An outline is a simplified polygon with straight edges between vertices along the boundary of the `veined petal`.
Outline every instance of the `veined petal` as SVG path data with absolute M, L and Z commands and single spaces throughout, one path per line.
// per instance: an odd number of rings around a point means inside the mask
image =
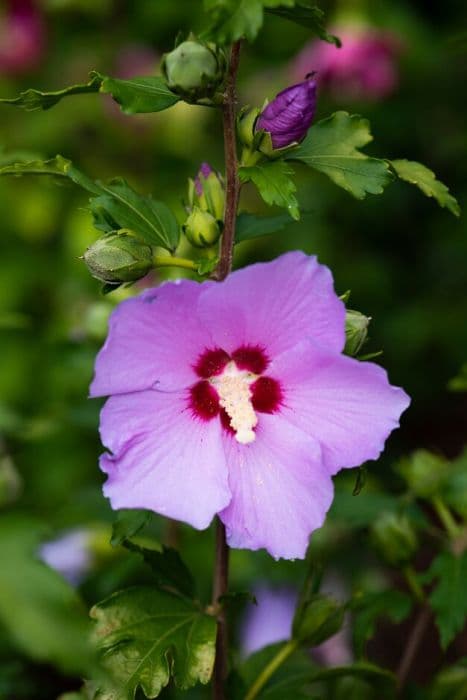
M 255 345 L 264 347 L 268 355 L 272 357 L 292 348 L 304 338 L 309 337 L 337 352 L 342 351 L 345 341 L 345 307 L 334 292 L 332 276 L 328 268 L 318 263 L 315 257 L 308 256 L 298 251 L 282 255 L 272 262 L 255 264 L 235 272 L 222 282 L 205 289 L 199 298 L 198 310 L 202 324 L 210 328 L 215 345 L 231 353 L 241 345 Z
M 94 378 L 90 390 L 91 397 L 104 396 L 139 391 L 156 387 L 163 390 L 182 389 L 195 381 L 196 376 L 192 366 L 199 354 L 211 343 L 209 331 L 202 326 L 196 313 L 196 306 L 200 292 L 213 284 L 208 282 L 203 285 L 187 280 L 168 282 L 155 289 L 150 289 L 138 297 L 123 301 L 110 316 L 108 337 L 96 360 Z
M 223 434 L 232 499 L 229 505 L 219 514 L 226 527 L 229 546 L 256 550 L 263 547 L 276 558 L 304 558 L 310 533 L 322 525 L 333 496 L 333 485 L 327 469 L 322 465 L 319 447 L 316 441 L 277 415 L 262 414 L 257 428 L 255 441 L 247 445 L 241 445 L 231 435 Z
M 386 371 L 374 363 L 361 361 L 331 352 L 304 340 L 293 352 L 284 354 L 273 361 L 269 370 L 272 376 L 280 376 L 284 394 L 284 400 L 280 412 L 280 416 L 316 439 L 320 444 L 324 461 L 332 474 L 345 467 L 355 467 L 368 460 L 378 458 L 391 431 L 398 427 L 400 416 L 410 403 L 410 399 L 402 389 L 389 384 Z
M 215 514 L 229 503 L 231 495 L 228 483 L 226 459 L 223 449 L 219 421 L 201 421 L 192 415 L 185 392 L 165 393 L 153 390 L 111 397 L 104 406 L 101 415 L 101 436 L 103 444 L 114 453 L 101 455 L 100 468 L 109 476 L 104 486 L 104 494 L 110 499 L 112 508 L 145 508 L 168 517 L 184 521 L 199 529 L 207 527 Z

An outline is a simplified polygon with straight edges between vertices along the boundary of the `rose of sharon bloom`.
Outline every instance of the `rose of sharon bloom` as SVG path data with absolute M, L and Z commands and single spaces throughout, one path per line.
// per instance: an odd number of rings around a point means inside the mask
M 400 40 L 389 32 L 383 32 L 373 28 L 337 27 L 334 31 L 342 40 L 342 48 L 320 41 L 313 41 L 305 46 L 292 63 L 291 72 L 292 79 L 299 79 L 312 70 L 316 71 L 319 85 L 328 89 L 332 94 L 334 99 L 374 101 L 382 100 L 394 92 L 397 87 L 399 78 L 398 74 L 397 59 L 402 47 Z
M 42 17 L 39 12 L 37 4 L 34 0 L 7 0 L 5 9 L 0 9 L 0 75 L 18 74 L 35 68 L 43 53 L 45 46 L 45 27 Z
M 334 292 L 331 271 L 301 252 L 290 252 L 272 262 L 256 264 L 235 272 L 222 282 L 171 281 L 120 304 L 111 315 L 108 339 L 97 357 L 91 397 L 111 395 L 101 413 L 100 435 L 109 452 L 101 457 L 100 467 L 109 476 L 103 488 L 114 508 L 145 508 L 203 529 L 217 513 L 225 525 L 229 544 L 238 548 L 265 548 L 275 557 L 304 557 L 310 533 L 321 526 L 333 497 L 332 475 L 344 467 L 354 467 L 369 459 L 376 459 L 410 400 L 401 389 L 388 385 L 386 371 L 373 363 L 363 363 L 342 355 L 345 339 L 345 307 Z
M 255 127 L 255 131 L 264 130 L 270 133 L 274 149 L 279 149 L 300 141 L 305 137 L 313 119 L 316 107 L 316 81 L 310 78 L 287 88 L 279 93 L 265 108 L 259 116 Z

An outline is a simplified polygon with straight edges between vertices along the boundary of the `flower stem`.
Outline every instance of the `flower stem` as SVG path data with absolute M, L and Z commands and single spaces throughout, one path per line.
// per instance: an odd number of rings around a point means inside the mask
M 194 271 L 197 271 L 198 267 L 194 261 L 187 259 L 178 257 L 168 256 L 157 256 L 157 255 L 153 257 L 153 261 L 154 267 L 172 267 L 170 266 L 178 267 Z
M 258 676 L 253 684 L 245 695 L 245 700 L 254 700 L 258 695 L 270 678 L 275 672 L 298 647 L 298 642 L 292 639 L 287 642 L 278 652 Z
M 226 201 L 225 206 L 224 229 L 221 243 L 220 258 L 217 270 L 216 277 L 219 281 L 224 279 L 230 272 L 232 267 L 236 220 L 240 186 L 239 185 L 236 140 L 236 80 L 238 68 L 241 42 L 237 41 L 232 45 L 230 61 L 222 107 L 223 113 L 224 147 L 226 175 Z
M 215 277 L 218 281 L 222 281 L 230 272 L 232 267 L 236 220 L 239 194 L 238 166 L 236 144 L 236 80 L 238 68 L 241 42 L 237 41 L 232 45 L 231 54 L 222 108 L 223 118 L 224 144 L 226 179 L 226 195 L 224 229 L 221 243 L 220 258 Z M 216 645 L 216 655 L 212 682 L 213 700 L 225 700 L 225 694 L 224 685 L 227 674 L 228 641 L 225 609 L 221 608 L 218 617 Z M 225 527 L 218 517 L 216 525 L 216 552 L 213 585 L 213 605 L 216 606 L 220 597 L 228 592 L 228 572 L 229 550 L 226 540 Z
M 421 643 L 426 635 L 431 618 L 431 611 L 425 604 L 420 610 L 417 618 L 413 627 L 403 654 L 396 672 L 397 684 L 400 693 L 405 684 L 408 679 L 411 667 L 419 649 Z
M 216 653 L 212 684 L 213 694 L 213 700 L 225 700 L 224 683 L 227 676 L 227 664 L 228 644 L 226 618 L 225 608 L 221 607 L 217 619 Z M 213 593 L 212 600 L 213 606 L 217 607 L 219 598 L 227 592 L 228 586 L 229 550 L 226 540 L 225 531 L 225 527 L 219 518 L 217 518 L 216 525 L 216 553 L 213 583 Z
M 445 504 L 440 497 L 437 496 L 432 499 L 432 503 L 435 509 L 438 516 L 450 538 L 450 539 L 455 540 L 460 533 L 460 529 L 453 517 L 451 513 Z

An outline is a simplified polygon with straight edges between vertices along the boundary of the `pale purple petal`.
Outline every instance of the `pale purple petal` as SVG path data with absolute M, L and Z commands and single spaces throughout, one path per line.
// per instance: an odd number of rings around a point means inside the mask
M 122 302 L 110 316 L 108 337 L 96 360 L 94 378 L 89 393 L 93 397 L 139 391 L 155 387 L 165 390 L 185 388 L 197 378 L 192 366 L 201 352 L 212 344 L 209 333 L 200 323 L 196 311 L 199 294 L 213 284 L 208 282 L 201 285 L 195 282 L 185 280 L 178 282 L 168 282 L 137 297 Z
M 204 422 L 193 417 L 185 392 L 164 393 L 157 391 L 145 391 L 132 394 L 111 397 L 104 406 L 101 415 L 101 436 L 103 444 L 114 453 L 102 455 L 100 465 L 109 478 L 104 485 L 104 494 L 109 498 L 114 509 L 129 508 L 144 508 L 168 517 L 184 521 L 199 529 L 207 527 L 215 514 L 229 503 L 231 497 L 227 477 L 227 468 L 218 420 Z
M 231 353 L 241 345 L 261 345 L 270 357 L 281 353 L 293 347 L 304 338 L 310 338 L 331 349 L 339 352 L 343 349 L 345 341 L 345 308 L 334 292 L 332 276 L 328 268 L 318 263 L 315 257 L 310 257 L 298 251 L 294 251 L 281 256 L 272 262 L 255 264 L 232 273 L 225 281 L 209 288 L 200 296 L 198 309 L 200 318 L 204 325 L 209 327 L 216 345 Z
M 229 505 L 219 514 L 226 527 L 228 543 L 231 547 L 253 549 L 265 548 L 275 558 L 304 558 L 310 533 L 322 525 L 333 496 L 333 483 L 321 461 L 320 450 L 315 441 L 277 415 L 262 414 L 256 430 L 256 441 L 247 445 L 240 445 L 230 434 L 224 434 L 224 440 L 232 499 Z
M 280 415 L 313 437 L 320 444 L 324 461 L 332 474 L 345 467 L 355 467 L 367 460 L 373 460 L 378 458 L 391 431 L 398 427 L 400 416 L 410 403 L 410 399 L 402 389 L 389 384 L 386 371 L 374 363 L 360 361 L 341 355 L 334 354 L 305 340 L 291 352 L 275 359 L 270 368 L 270 375 L 280 377 L 285 396 Z
M 240 644 L 243 655 L 247 656 L 268 645 L 289 639 L 291 635 L 291 631 L 297 598 L 297 592 L 288 588 L 273 589 L 266 587 L 260 587 L 253 591 L 258 605 L 249 605 L 240 632 Z
M 62 575 L 67 581 L 73 585 L 78 585 L 91 567 L 92 561 L 90 542 L 90 532 L 81 528 L 65 532 L 55 539 L 47 542 L 42 545 L 38 552 L 38 556 L 42 561 Z

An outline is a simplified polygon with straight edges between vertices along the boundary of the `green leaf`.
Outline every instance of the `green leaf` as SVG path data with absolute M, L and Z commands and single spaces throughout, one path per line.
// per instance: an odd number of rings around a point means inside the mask
M 443 501 L 457 513 L 462 518 L 467 522 L 467 448 L 455 460 L 448 465 L 447 472 L 447 476 L 443 487 L 442 496 Z
M 266 203 L 271 205 L 275 204 L 288 210 L 293 219 L 298 220 L 300 215 L 297 199 L 294 195 L 296 188 L 294 183 L 289 176 L 295 173 L 283 160 L 276 160 L 274 161 L 269 161 L 253 166 L 244 166 L 239 168 L 239 174 L 240 180 L 244 183 L 250 181 L 255 184 L 261 196 Z
M 142 530 L 152 518 L 152 512 L 140 509 L 122 509 L 117 512 L 117 516 L 112 527 L 111 545 L 116 546 L 121 545 L 125 540 L 130 538 Z
M 389 161 L 399 178 L 405 181 L 415 185 L 426 195 L 435 199 L 441 207 L 446 208 L 458 218 L 460 215 L 460 207 L 455 197 L 451 195 L 446 185 L 436 179 L 435 173 L 425 166 L 417 162 L 404 159 Z
M 315 683 L 333 682 L 338 678 L 350 676 L 368 680 L 379 690 L 379 698 L 393 697 L 390 695 L 394 690 L 394 677 L 391 673 L 372 664 L 362 662 L 347 666 L 326 669 L 315 665 L 307 651 L 297 650 L 279 668 L 273 675 L 258 697 L 262 700 L 281 700 L 290 699 L 299 700 L 310 697 L 309 686 Z M 283 643 L 278 643 L 264 648 L 249 657 L 240 669 L 241 676 L 247 688 L 250 688 L 258 676 L 283 647 Z M 243 699 L 244 695 L 239 695 L 237 700 Z
M 263 23 L 263 5 L 262 0 L 204 0 L 205 11 L 211 15 L 211 23 L 206 36 L 220 44 L 230 44 L 244 37 L 251 42 L 255 39 Z
M 169 89 L 161 76 L 142 77 L 138 77 L 126 80 L 104 76 L 100 76 L 101 81 L 100 92 L 110 94 L 113 98 L 120 106 L 123 112 L 127 114 L 150 113 L 161 111 L 173 106 L 181 99 Z
M 467 700 L 467 657 L 464 657 L 451 666 L 440 671 L 434 679 L 429 700 Z
M 358 199 L 364 199 L 367 193 L 376 194 L 382 193 L 385 186 L 391 182 L 394 177 L 386 161 L 370 157 L 358 150 L 372 140 L 368 121 L 356 115 L 352 115 L 340 110 L 328 118 L 318 122 L 310 129 L 306 138 L 297 148 L 290 151 L 285 157 L 290 160 L 299 160 L 314 169 L 325 174 L 336 184 L 344 189 Z
M 194 604 L 151 587 L 135 587 L 114 594 L 93 608 L 90 614 L 96 622 L 94 636 L 101 652 L 102 664 L 114 680 L 115 688 L 101 689 L 95 697 L 110 700 L 132 700 L 140 687 L 148 698 L 156 698 L 172 677 L 178 688 L 185 690 L 200 682 L 206 684 L 211 676 L 215 655 L 216 619 L 201 612 Z
M 324 25 L 324 12 L 319 8 L 303 0 L 295 2 L 293 6 L 289 3 L 287 7 L 285 2 L 278 2 L 274 4 L 278 7 L 271 5 L 265 9 L 269 13 L 294 22 L 310 29 L 321 39 L 334 44 L 338 47 L 342 46 L 339 37 L 328 34 Z
M 93 658 L 88 643 L 89 623 L 86 610 L 74 589 L 56 572 L 45 565 L 38 557 L 41 540 L 45 535 L 45 529 L 42 523 L 33 518 L 19 515 L 6 515 L 0 518 L 0 548 L 2 560 L 0 568 L 0 623 L 18 649 L 28 656 L 38 661 L 54 664 L 63 671 L 86 675 L 90 673 L 93 666 Z
M 365 653 L 365 648 L 367 641 L 375 635 L 377 621 L 384 618 L 389 618 L 395 623 L 399 623 L 406 619 L 410 613 L 412 608 L 412 601 L 409 595 L 395 589 L 386 591 L 366 593 L 355 598 L 351 606 L 354 613 L 353 636 L 356 654 L 360 657 Z
M 96 227 L 107 232 L 120 228 L 130 228 L 150 245 L 163 247 L 171 251 L 175 250 L 179 239 L 179 228 L 176 218 L 165 203 L 154 200 L 149 196 L 140 195 L 131 188 L 125 180 L 117 177 L 108 184 L 95 182 L 75 168 L 69 160 L 59 155 L 50 160 L 10 164 L 0 168 L 0 175 L 43 175 L 70 179 L 76 184 L 95 195 L 90 201 L 90 206 Z
M 441 644 L 444 650 L 467 623 L 467 597 L 466 592 L 467 570 L 467 550 L 458 556 L 450 552 L 446 551 L 439 554 L 433 561 L 429 569 L 423 576 L 423 582 L 429 582 L 437 578 L 438 582 L 428 598 L 435 614 L 435 618 L 440 634 Z
M 151 542 L 154 547 L 143 546 L 128 539 L 121 541 L 122 545 L 129 550 L 142 556 L 144 560 L 150 567 L 157 581 L 157 585 L 187 597 L 192 597 L 194 592 L 194 581 L 191 573 L 175 549 Z
M 135 232 L 147 243 L 154 246 L 161 246 L 173 252 L 177 246 L 179 238 L 179 227 L 174 215 L 164 202 L 153 200 L 151 196 L 143 196 L 134 191 L 123 178 L 116 178 L 107 185 L 98 183 L 103 194 L 96 198 L 91 200 L 91 212 L 98 212 L 98 216 L 102 216 L 102 210 L 118 224 L 117 228 L 128 228 Z
M 237 216 L 235 242 L 238 243 L 280 231 L 294 222 L 288 214 L 282 214 L 275 216 L 259 216 L 247 213 L 242 213 Z
M 23 108 L 28 111 L 43 110 L 49 109 L 66 97 L 74 95 L 100 92 L 111 95 L 125 113 L 129 114 L 157 112 L 169 108 L 179 101 L 179 97 L 169 90 L 162 76 L 138 77 L 125 80 L 102 75 L 96 71 L 92 71 L 88 82 L 71 86 L 57 91 L 44 92 L 34 89 L 29 89 L 21 93 L 17 98 L 7 99 L 0 99 L 0 103 L 12 105 Z
M 54 106 L 65 97 L 81 94 L 97 93 L 101 85 L 101 76 L 95 73 L 91 75 L 91 79 L 86 83 L 78 84 L 56 91 L 43 92 L 35 89 L 29 89 L 21 93 L 17 98 L 7 99 L 0 99 L 0 103 L 13 105 L 25 109 L 26 111 L 47 110 Z

